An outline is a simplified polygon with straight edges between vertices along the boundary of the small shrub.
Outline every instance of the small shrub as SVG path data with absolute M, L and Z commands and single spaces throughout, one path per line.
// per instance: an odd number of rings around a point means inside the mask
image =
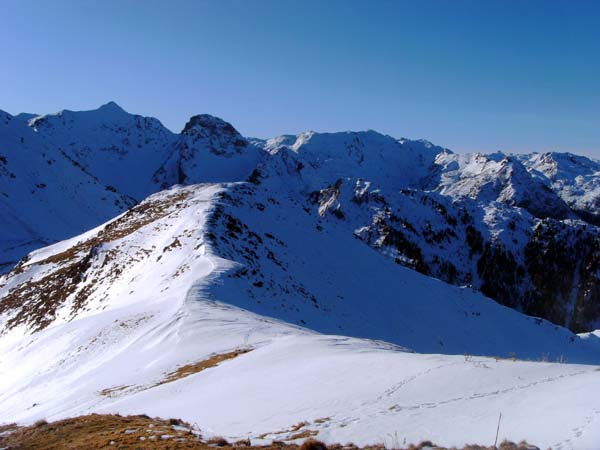
M 311 438 L 312 439 L 308 439 L 300 446 L 300 450 L 328 450 L 326 445 L 322 442 Z
M 514 444 L 516 443 L 506 440 L 505 440 L 499 445 L 499 450 L 539 450 L 539 448 L 524 441 L 519 442 L 519 444 Z
M 209 439 L 206 444 L 212 445 L 218 447 L 224 447 L 229 445 L 229 442 L 224 438 L 219 436 Z
M 34 427 L 41 427 L 46 425 L 49 423 L 44 419 L 39 419 L 34 423 Z
M 415 446 L 411 444 L 409 447 L 409 450 L 420 450 L 425 448 L 436 447 L 431 441 L 422 441 L 417 445 Z

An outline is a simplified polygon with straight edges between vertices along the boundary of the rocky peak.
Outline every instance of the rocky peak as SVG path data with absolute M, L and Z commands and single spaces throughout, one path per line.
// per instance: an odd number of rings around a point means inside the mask
M 193 136 L 196 135 L 201 135 L 207 137 L 218 134 L 236 137 L 243 139 L 240 133 L 229 123 L 220 118 L 207 114 L 200 114 L 191 117 L 180 134 Z
M 244 148 L 248 146 L 248 141 L 229 123 L 217 117 L 206 114 L 199 114 L 191 117 L 180 134 L 185 138 L 186 147 L 194 147 L 196 143 L 200 142 L 206 145 L 211 153 L 228 156 L 241 152 Z
M 98 111 L 116 113 L 126 113 L 126 111 L 115 102 L 113 101 L 109 101 L 109 102 L 103 105 L 98 108 Z

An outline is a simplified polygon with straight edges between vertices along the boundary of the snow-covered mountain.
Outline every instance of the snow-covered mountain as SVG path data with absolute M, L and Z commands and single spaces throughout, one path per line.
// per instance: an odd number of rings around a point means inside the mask
M 150 182 L 153 173 L 171 154 L 177 136 L 164 127 L 157 119 L 127 113 L 114 102 L 109 102 L 96 110 L 90 111 L 75 111 L 64 110 L 58 113 L 39 116 L 29 120 L 28 125 L 50 146 L 64 152 L 71 158 L 79 163 L 88 172 L 119 193 L 132 197 L 139 201 L 156 191 Z
M 394 138 L 374 132 L 302 133 L 297 136 L 281 136 L 265 141 L 244 138 L 231 124 L 207 114 L 192 117 L 179 135 L 170 132 L 156 119 L 130 114 L 111 101 L 94 111 L 68 112 L 39 116 L 21 114 L 9 121 L 6 113 L 0 147 L 15 154 L 9 170 L 4 162 L 4 199 L 11 198 L 3 214 L 0 258 L 6 270 L 30 250 L 71 236 L 107 220 L 148 195 L 177 184 L 271 179 L 270 185 L 292 189 L 297 193 L 299 207 L 311 209 L 317 201 L 320 215 L 335 214 L 347 232 L 399 263 L 456 285 L 469 285 L 508 306 L 567 326 L 576 332 L 600 328 L 599 253 L 597 222 L 600 187 L 600 163 L 585 157 L 554 153 L 524 155 L 486 154 L 457 154 L 428 142 Z M 45 180 L 34 181 L 26 188 L 14 181 L 19 173 L 33 170 L 31 161 L 39 159 L 40 173 L 49 165 Z M 42 198 L 38 190 L 68 189 L 73 193 L 59 201 Z M 24 145 L 33 150 L 32 159 L 17 149 Z M 58 181 L 50 182 L 52 169 Z M 54 211 L 61 203 L 65 212 Z M 52 167 L 47 161 L 59 161 Z
M 587 202 L 587 216 L 569 200 L 563 185 L 554 185 L 538 171 L 527 167 L 520 161 L 526 157 L 497 154 L 489 155 L 476 154 L 458 155 L 423 141 L 398 140 L 372 132 L 324 134 L 305 133 L 295 137 L 288 136 L 269 140 L 265 146 L 270 155 L 258 167 L 255 179 L 267 178 L 272 186 L 284 185 L 298 191 L 299 205 L 309 210 L 316 205 L 319 213 L 328 223 L 337 219 L 338 226 L 400 264 L 457 285 L 469 285 L 504 304 L 530 314 L 543 317 L 577 331 L 585 331 L 600 327 L 600 295 L 598 277 L 600 271 L 598 227 L 583 218 L 597 214 L 591 202 Z M 588 199 L 594 195 L 590 189 Z
M 249 142 L 230 124 L 218 118 L 205 114 L 192 117 L 185 126 L 175 144 L 167 160 L 158 167 L 152 178 L 156 190 L 164 189 L 177 184 L 191 184 L 203 182 L 215 182 L 238 181 L 246 179 L 255 167 L 263 151 L 258 147 Z
M 600 211 L 600 165 L 598 161 L 568 153 L 554 153 L 548 153 L 519 156 L 523 163 L 532 173 L 539 172 L 549 181 L 549 186 L 579 215 L 584 219 L 592 223 L 598 224 Z
M 132 199 L 111 188 L 84 168 L 80 162 L 61 148 L 50 144 L 27 125 L 26 116 L 14 117 L 0 110 L 0 272 L 11 267 L 22 257 L 30 251 L 84 231 L 122 212 L 135 203 Z
M 415 442 L 426 438 L 450 446 L 473 441 L 488 442 L 500 411 L 505 417 L 501 437 L 523 439 L 554 448 L 587 448 L 600 437 L 594 424 L 600 419 L 600 405 L 591 393 L 599 388 L 600 338 L 596 335 L 577 336 L 567 330 L 506 308 L 470 289 L 452 286 L 398 265 L 345 232 L 338 222 L 324 220 L 316 207 L 310 212 L 298 206 L 297 192 L 283 189 L 276 199 L 267 179 L 260 184 L 208 184 L 172 188 L 151 196 L 121 216 L 85 234 L 34 252 L 0 280 L 0 355 L 0 421 L 31 422 L 39 418 L 53 419 L 96 411 L 176 416 L 201 425 L 204 435 L 224 435 L 231 439 L 251 437 L 255 442 L 316 436 L 330 442 Z M 218 354 L 231 359 L 203 372 L 193 369 Z
M 112 102 L 94 111 L 68 111 L 44 116 L 0 113 L 0 256 L 5 272 L 0 278 L 0 421 L 50 419 L 98 411 L 176 416 L 205 427 L 204 433 L 267 440 L 315 435 L 330 442 L 351 441 L 361 444 L 431 439 L 448 446 L 489 439 L 502 412 L 504 437 L 559 449 L 590 449 L 599 441 L 600 402 L 591 393 L 599 389 L 600 339 L 600 316 L 600 243 L 597 224 L 599 161 L 567 154 L 457 154 L 422 140 L 397 139 L 374 132 L 304 133 L 265 140 L 244 138 L 231 124 L 210 115 L 194 115 L 179 134 L 170 133 L 158 120 L 129 114 Z

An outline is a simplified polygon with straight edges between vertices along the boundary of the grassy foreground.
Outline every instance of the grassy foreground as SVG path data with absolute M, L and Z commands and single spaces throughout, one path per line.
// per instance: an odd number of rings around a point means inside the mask
M 367 446 L 361 449 L 352 444 L 342 445 L 326 445 L 311 438 L 300 445 L 278 441 L 266 445 L 253 445 L 247 440 L 231 443 L 222 438 L 204 439 L 191 425 L 176 419 L 151 418 L 145 415 L 129 416 L 92 414 L 49 423 L 43 420 L 26 427 L 19 427 L 13 424 L 0 426 L 0 449 L 12 450 L 89 450 L 110 449 L 145 450 L 149 449 L 166 450 L 213 450 L 217 448 L 228 450 L 240 449 L 245 450 L 384 450 L 382 445 Z M 524 443 L 518 444 L 504 442 L 499 446 L 499 450 L 529 450 L 537 448 Z M 428 442 L 423 442 L 417 445 L 410 445 L 406 450 L 445 449 Z M 475 445 L 466 446 L 461 450 L 490 450 L 494 448 Z

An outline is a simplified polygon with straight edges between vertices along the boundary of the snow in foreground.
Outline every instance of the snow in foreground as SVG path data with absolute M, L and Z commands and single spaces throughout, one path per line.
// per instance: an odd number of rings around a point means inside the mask
M 542 448 L 565 449 L 597 449 L 600 437 L 600 372 L 596 366 L 498 360 L 492 358 L 414 354 L 384 343 L 308 332 L 219 303 L 195 302 L 182 311 L 174 309 L 160 312 L 137 307 L 113 311 L 46 330 L 15 344 L 2 361 L 2 395 L 0 399 L 0 421 L 31 422 L 39 418 L 53 420 L 93 411 L 181 418 L 200 425 L 206 435 L 222 435 L 230 439 L 245 438 L 286 439 L 295 433 L 288 431 L 297 423 L 308 422 L 304 429 L 318 431 L 318 438 L 330 442 L 353 442 L 360 445 L 382 441 L 388 445 L 429 439 L 441 445 L 460 445 L 470 442 L 492 444 L 499 412 L 503 414 L 500 437 L 515 440 L 526 439 Z M 212 354 L 250 347 L 254 350 L 199 373 L 144 390 L 180 364 L 203 360 Z M 100 392 L 115 387 L 110 396 Z M 144 326 L 131 325 L 144 320 Z

